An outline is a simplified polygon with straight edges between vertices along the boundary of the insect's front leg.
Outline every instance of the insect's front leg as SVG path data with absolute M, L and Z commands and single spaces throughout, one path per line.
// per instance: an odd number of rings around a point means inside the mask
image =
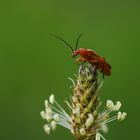
M 89 60 L 89 62 L 94 63 L 98 63 L 98 60 L 96 59 L 91 59 L 93 60 Z
M 85 62 L 85 60 L 81 57 L 80 57 L 76 59 L 75 62 L 75 63 L 80 62 Z

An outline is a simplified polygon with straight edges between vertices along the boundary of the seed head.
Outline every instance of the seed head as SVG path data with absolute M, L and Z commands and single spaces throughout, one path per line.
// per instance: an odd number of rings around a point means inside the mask
M 95 68 L 89 64 L 88 65 L 84 65 L 80 66 L 78 73 L 76 77 L 77 77 L 76 81 L 71 78 L 68 79 L 72 81 L 73 87 L 73 94 L 70 101 L 71 102 L 65 101 L 68 106 L 70 110 L 69 114 L 65 111 L 55 99 L 54 95 L 49 96 L 49 101 L 45 99 L 45 111 L 41 111 L 40 115 L 43 119 L 47 120 L 47 124 L 44 125 L 44 129 L 47 134 L 49 134 L 51 130 L 55 130 L 57 125 L 60 125 L 70 130 L 70 132 L 74 135 L 77 140 L 96 140 L 105 139 L 101 134 L 100 132 L 108 133 L 108 128 L 107 124 L 112 121 L 117 120 L 121 121 L 125 119 L 127 115 L 124 111 L 123 113 L 119 111 L 122 105 L 121 101 L 117 101 L 115 105 L 112 100 L 107 100 L 106 105 L 104 111 L 99 111 L 100 105 L 101 105 L 100 96 L 100 90 L 103 84 L 103 78 L 102 80 L 98 77 L 100 77 L 97 72 L 96 68 Z M 111 113 L 116 113 L 116 115 L 112 116 L 111 117 Z

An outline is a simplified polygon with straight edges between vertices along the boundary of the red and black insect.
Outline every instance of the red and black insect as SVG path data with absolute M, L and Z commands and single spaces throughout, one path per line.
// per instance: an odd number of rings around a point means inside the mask
M 94 50 L 84 48 L 76 49 L 78 48 L 78 44 L 80 37 L 84 34 L 80 34 L 77 39 L 76 44 L 76 46 L 74 50 L 73 47 L 63 39 L 58 36 L 54 34 L 50 34 L 52 35 L 64 42 L 72 51 L 72 57 L 79 56 L 77 55 L 81 56 L 77 59 L 76 60 L 75 62 L 86 62 L 90 63 L 94 68 L 95 65 L 95 68 L 99 70 L 104 75 L 110 76 L 111 74 L 111 66 L 106 62 L 104 57 L 102 57 L 95 52 Z

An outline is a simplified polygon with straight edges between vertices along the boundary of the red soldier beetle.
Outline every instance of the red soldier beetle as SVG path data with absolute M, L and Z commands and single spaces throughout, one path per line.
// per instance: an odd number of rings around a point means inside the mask
M 79 40 L 83 34 L 80 34 L 77 39 L 76 44 L 76 46 L 74 50 L 73 47 L 63 39 L 60 37 L 54 34 L 50 34 L 52 35 L 60 40 L 66 44 L 72 51 L 72 57 L 75 57 L 79 55 L 80 57 L 78 59 L 77 58 L 75 62 L 84 62 L 82 63 L 87 62 L 91 64 L 91 65 L 97 69 L 102 73 L 103 73 L 103 77 L 105 75 L 110 76 L 111 74 L 111 66 L 106 62 L 104 57 L 99 56 L 94 50 L 83 48 L 78 49 L 78 44 Z

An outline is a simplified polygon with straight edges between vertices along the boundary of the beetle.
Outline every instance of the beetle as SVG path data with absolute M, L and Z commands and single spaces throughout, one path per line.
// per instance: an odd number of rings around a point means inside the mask
M 100 56 L 101 55 L 98 55 L 94 50 L 83 48 L 79 48 L 78 50 L 78 44 L 79 40 L 83 34 L 80 34 L 77 39 L 76 44 L 76 46 L 74 50 L 73 47 L 63 39 L 60 37 L 56 35 L 51 33 L 51 35 L 52 35 L 65 43 L 72 51 L 72 56 L 73 58 L 79 55 L 80 57 L 78 59 L 77 58 L 75 62 L 83 62 L 83 63 L 87 62 L 91 64 L 91 65 L 97 69 L 102 73 L 103 73 L 103 77 L 104 75 L 109 76 L 111 75 L 111 67 L 109 63 L 105 61 L 105 58 Z

